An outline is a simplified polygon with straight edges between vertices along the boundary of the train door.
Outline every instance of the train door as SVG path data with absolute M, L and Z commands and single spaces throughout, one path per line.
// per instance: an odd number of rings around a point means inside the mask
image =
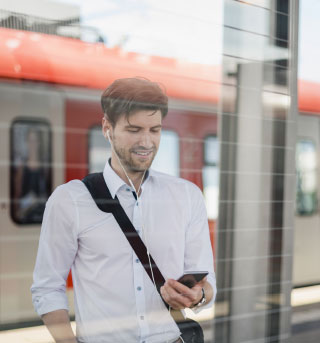
M 38 319 L 32 305 L 30 289 L 37 250 L 42 217 L 46 200 L 55 187 L 63 182 L 63 157 L 64 151 L 63 134 L 64 110 L 63 99 L 59 92 L 36 85 L 19 84 L 15 83 L 10 84 L 2 83 L 0 87 L 0 96 L 1 140 L 0 151 L 1 157 L 0 180 L 1 186 L 0 229 L 0 323 L 3 328 L 22 322 Z
M 294 252 L 293 279 L 294 286 L 299 286 L 316 284 L 320 284 L 320 267 L 318 261 L 320 261 L 320 248 L 319 250 L 320 238 L 319 191 L 320 181 L 319 167 L 320 135 L 319 119 L 317 116 L 299 115 L 298 120 L 296 155 L 296 195 L 295 218 Z

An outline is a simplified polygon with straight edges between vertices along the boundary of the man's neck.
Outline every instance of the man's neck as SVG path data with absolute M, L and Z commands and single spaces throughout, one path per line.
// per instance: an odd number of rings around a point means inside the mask
M 114 159 L 111 158 L 110 165 L 113 170 L 127 185 L 131 186 L 131 185 L 127 177 L 119 163 Z M 128 176 L 131 180 L 137 192 L 140 185 L 141 183 L 142 185 L 142 177 L 144 176 L 144 172 L 129 172 L 126 168 L 126 172 Z

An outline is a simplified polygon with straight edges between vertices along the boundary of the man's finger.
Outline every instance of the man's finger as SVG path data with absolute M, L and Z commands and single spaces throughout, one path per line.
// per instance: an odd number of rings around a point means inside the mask
M 165 301 L 173 308 L 176 309 L 183 309 L 191 306 L 192 302 L 189 297 L 185 297 L 185 296 L 179 293 L 166 282 L 164 286 L 160 288 L 160 292 Z
M 190 293 L 190 288 L 175 280 L 171 279 L 167 280 L 168 285 L 174 289 L 178 293 L 186 295 Z
M 164 286 L 166 292 L 169 297 L 175 301 L 182 302 L 183 302 L 183 294 L 182 294 L 173 287 L 171 285 L 169 282 L 166 282 Z

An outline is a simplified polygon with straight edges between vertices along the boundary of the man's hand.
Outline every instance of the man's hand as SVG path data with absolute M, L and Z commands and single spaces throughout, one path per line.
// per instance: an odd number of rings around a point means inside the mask
M 202 290 L 208 282 L 207 283 L 206 278 L 205 278 L 199 282 L 192 288 L 190 288 L 177 281 L 172 279 L 168 279 L 165 283 L 160 289 L 161 295 L 166 302 L 174 309 L 179 309 L 190 308 L 194 306 L 199 303 L 202 297 Z

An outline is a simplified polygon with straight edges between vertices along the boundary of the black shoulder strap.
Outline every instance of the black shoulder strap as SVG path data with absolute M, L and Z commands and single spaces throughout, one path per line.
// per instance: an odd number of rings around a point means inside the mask
M 160 288 L 165 282 L 164 278 L 152 257 L 150 255 L 150 259 L 152 267 L 151 271 L 146 247 L 122 207 L 116 195 L 114 199 L 113 199 L 103 177 L 103 173 L 93 173 L 86 176 L 82 181 L 86 186 L 99 209 L 104 212 L 112 213 L 119 225 L 128 241 L 145 269 L 151 280 L 153 282 L 153 277 L 158 291 L 160 295 Z

